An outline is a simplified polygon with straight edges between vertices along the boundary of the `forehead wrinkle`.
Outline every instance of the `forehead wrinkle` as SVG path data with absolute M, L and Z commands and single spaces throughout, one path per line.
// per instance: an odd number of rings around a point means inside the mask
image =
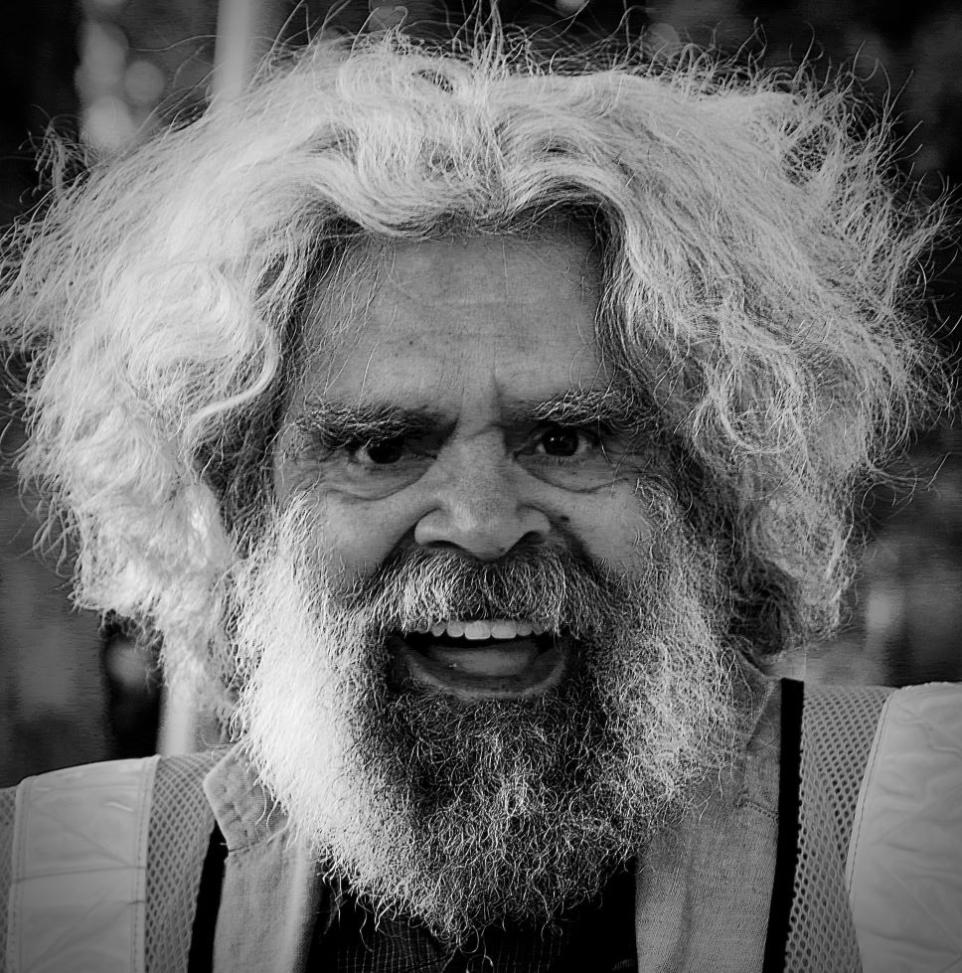
M 502 239 L 501 246 L 503 281 L 503 291 L 505 304 L 509 299 L 509 290 L 508 286 L 509 274 L 509 269 L 508 265 L 506 240 Z
M 537 288 L 525 289 L 522 281 L 540 277 L 539 269 L 566 277 L 575 290 L 573 297 L 579 303 L 596 290 L 592 254 L 583 246 L 544 247 L 541 240 L 507 236 L 496 240 L 501 254 L 491 248 L 479 264 L 490 273 L 500 267 L 505 295 L 510 295 L 513 282 L 518 288 L 517 300 L 503 303 L 496 290 L 488 289 L 488 302 L 482 292 L 468 290 L 472 278 L 478 276 L 466 262 L 455 277 L 439 282 L 426 252 L 410 274 L 397 275 L 404 248 L 387 244 L 375 249 L 376 259 L 367 254 L 369 272 L 354 276 L 349 303 L 353 327 L 346 327 L 343 320 L 336 339 L 325 342 L 327 363 L 314 372 L 324 389 L 361 396 L 378 380 L 377 373 L 380 363 L 385 348 L 394 348 L 394 337 L 407 339 L 397 348 L 414 361 L 437 361 L 438 339 L 447 334 L 460 337 L 465 353 L 441 358 L 455 371 L 444 384 L 457 395 L 458 365 L 462 358 L 491 361 L 498 372 L 513 369 L 518 357 L 497 356 L 503 341 L 511 341 L 516 328 L 510 307 L 539 306 L 544 295 Z M 458 312 L 458 302 L 465 305 L 490 304 L 487 321 L 500 320 L 500 328 L 465 328 Z M 572 309 L 583 350 L 597 354 L 596 307 L 589 322 Z M 522 276 L 507 249 L 520 247 L 527 273 Z M 594 381 L 588 375 L 588 385 L 609 381 L 603 363 L 598 359 Z M 536 364 L 544 344 L 529 344 L 523 352 Z M 394 324 L 420 318 L 425 325 L 420 329 L 403 327 L 399 334 Z M 544 321 L 548 332 L 563 331 L 564 320 Z M 502 378 L 510 382 L 513 378 L 493 373 L 494 386 L 500 387 Z M 352 371 L 349 383 L 343 371 L 348 367 Z M 431 382 L 432 391 L 440 384 Z M 461 387 L 462 396 L 469 389 Z
M 406 242 L 386 247 L 387 261 L 382 264 L 373 291 L 372 300 L 376 300 L 377 292 L 383 284 L 412 304 L 426 307 L 495 304 L 501 302 L 508 306 L 540 303 L 538 294 L 525 293 L 522 299 L 512 292 L 512 265 L 507 251 L 510 246 L 522 248 L 530 253 L 546 271 L 558 270 L 558 262 L 545 256 L 544 245 L 556 240 L 555 234 L 547 234 L 531 240 L 521 236 L 504 235 L 494 238 L 480 237 L 481 242 L 493 239 L 500 248 L 500 262 L 493 266 L 501 271 L 502 291 L 500 298 L 488 288 L 483 294 L 463 287 L 454 288 L 449 275 L 439 275 L 437 266 L 432 262 L 402 277 L 397 274 L 397 261 Z M 563 234 L 560 238 L 565 256 L 563 272 L 576 286 L 579 296 L 587 303 L 598 304 L 601 280 L 600 269 L 589 245 L 578 236 Z M 475 239 L 469 237 L 467 241 L 448 241 L 453 248 Z M 494 269 L 487 260 L 475 270 Z M 428 244 L 443 243 L 443 240 L 428 240 Z M 484 300 L 485 294 L 493 294 L 488 300 Z
M 369 350 L 359 385 L 358 392 L 358 396 L 362 395 L 364 390 L 367 386 L 368 377 L 374 361 L 380 339 L 377 339 Z

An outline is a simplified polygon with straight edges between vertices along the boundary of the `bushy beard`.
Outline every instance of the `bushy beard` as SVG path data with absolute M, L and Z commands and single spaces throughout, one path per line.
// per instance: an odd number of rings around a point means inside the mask
M 347 589 L 336 589 L 314 556 L 311 525 L 296 503 L 282 517 L 237 578 L 236 651 L 242 689 L 236 716 L 238 730 L 260 779 L 287 812 L 293 832 L 306 841 L 329 878 L 349 887 L 376 911 L 418 919 L 445 943 L 462 943 L 488 925 L 507 921 L 542 924 L 596 893 L 619 862 L 639 854 L 655 832 L 695 801 L 699 783 L 728 762 L 739 719 L 733 699 L 733 655 L 714 635 L 713 562 L 669 513 L 663 511 L 651 550 L 640 551 L 638 575 L 606 573 L 574 549 L 531 548 L 486 565 L 448 552 L 400 551 L 372 576 Z M 537 620 L 575 640 L 577 658 L 560 685 L 536 698 L 465 701 L 395 678 L 386 635 L 442 618 L 473 616 Z

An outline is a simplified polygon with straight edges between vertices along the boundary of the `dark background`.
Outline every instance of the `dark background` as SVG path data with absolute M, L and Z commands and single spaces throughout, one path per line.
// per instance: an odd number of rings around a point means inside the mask
M 895 96 L 906 171 L 933 195 L 962 176 L 962 12 L 954 2 L 799 0 L 795 3 L 665 0 L 626 11 L 622 0 L 592 0 L 576 15 L 578 0 L 500 0 L 502 19 L 563 33 L 576 43 L 614 32 L 633 37 L 647 29 L 667 45 L 688 39 L 772 66 L 791 66 L 808 56 L 821 74 L 852 66 L 868 97 L 876 103 Z M 0 24 L 0 225 L 10 222 L 39 198 L 33 153 L 49 126 L 107 155 L 148 132 L 165 118 L 199 110 L 210 93 L 217 22 L 217 4 L 211 0 L 37 0 L 6 5 Z M 160 684 L 149 653 L 128 640 L 122 621 L 71 610 L 66 566 L 59 575 L 31 553 L 39 522 L 33 514 L 37 498 L 20 494 L 8 461 L 0 471 L 0 787 L 29 774 L 79 762 L 152 752 L 155 746 Z M 779 671 L 818 680 L 897 685 L 962 677 L 958 632 L 962 629 L 962 432 L 945 425 L 917 441 L 910 460 L 921 475 L 914 491 L 884 491 L 865 499 L 861 512 L 870 532 L 863 569 L 849 602 L 846 625 L 836 640 L 776 664 Z M 264 24 L 278 25 L 289 42 L 300 43 L 324 21 L 347 31 L 360 30 L 369 14 L 367 2 L 293 4 L 262 0 Z M 952 254 L 944 254 L 944 268 L 933 284 L 931 327 L 949 352 L 957 355 L 962 273 Z M 408 15 L 425 23 L 424 34 L 461 19 L 460 2 L 408 0 Z M 23 432 L 12 419 L 2 442 L 7 458 L 14 452 Z

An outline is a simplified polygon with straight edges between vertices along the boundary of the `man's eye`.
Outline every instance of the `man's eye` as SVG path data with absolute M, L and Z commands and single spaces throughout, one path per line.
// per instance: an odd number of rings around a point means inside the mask
M 572 427 L 559 427 L 550 428 L 541 434 L 536 444 L 535 451 L 544 455 L 560 458 L 573 457 L 583 452 L 595 443 L 595 439 L 583 430 Z
M 347 448 L 352 460 L 362 465 L 369 466 L 379 466 L 397 463 L 405 454 L 405 443 L 403 438 L 395 437 L 386 439 L 349 444 Z

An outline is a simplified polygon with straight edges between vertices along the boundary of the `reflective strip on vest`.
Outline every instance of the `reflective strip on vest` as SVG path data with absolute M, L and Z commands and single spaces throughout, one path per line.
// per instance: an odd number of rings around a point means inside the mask
M 962 970 L 962 687 L 951 683 L 904 688 L 892 694 L 884 705 L 858 801 L 846 870 L 856 932 L 865 973 L 883 973 Z
M 150 807 L 157 757 L 90 764 L 24 779 L 17 791 L 8 922 L 7 965 L 8 973 L 144 973 L 146 865 Z

